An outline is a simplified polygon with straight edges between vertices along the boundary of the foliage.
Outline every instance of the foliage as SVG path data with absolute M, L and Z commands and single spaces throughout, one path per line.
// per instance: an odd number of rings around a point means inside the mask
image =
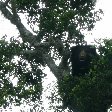
M 75 88 L 75 85 L 82 85 L 81 81 L 86 83 L 86 77 L 83 79 L 76 78 L 76 84 L 74 84 L 74 79 L 68 75 L 65 75 L 65 78 L 62 80 L 63 73 L 70 74 L 69 68 L 70 48 L 71 43 L 78 44 L 84 42 L 84 36 L 81 31 L 85 29 L 91 30 L 94 26 L 96 21 L 101 19 L 99 14 L 103 11 L 94 11 L 95 6 L 95 2 L 91 0 L 51 0 L 4 0 L 0 0 L 0 11 L 3 13 L 4 17 L 10 20 L 12 24 L 16 25 L 22 39 L 22 42 L 15 40 L 9 42 L 9 43 L 3 40 L 0 41 L 0 58 L 1 56 L 0 62 L 1 64 L 0 69 L 1 75 L 0 73 L 1 82 L 0 93 L 1 97 L 0 104 L 6 106 L 13 102 L 17 104 L 21 104 L 21 101 L 29 99 L 34 102 L 40 98 L 42 91 L 42 79 L 44 75 L 41 67 L 48 66 L 52 72 L 56 77 L 58 81 L 60 93 L 64 104 L 64 107 L 68 107 L 70 109 L 74 109 L 76 103 L 79 105 L 78 102 L 73 103 L 75 99 L 72 98 L 72 97 L 76 90 L 76 96 L 78 96 L 78 92 L 81 91 L 81 88 Z M 21 21 L 20 14 L 26 14 L 28 23 L 31 26 L 33 33 L 28 30 L 24 26 Z M 60 61 L 59 67 L 56 63 L 55 65 L 55 61 L 60 59 L 61 63 Z M 17 84 L 14 85 L 13 80 L 17 79 Z M 83 110 L 83 101 L 81 106 Z
M 96 3 L 91 0 L 86 0 L 84 3 L 82 0 L 79 2 L 74 3 L 74 6 L 72 6 L 73 4 L 72 5 L 73 0 L 35 0 L 29 1 L 31 0 L 17 0 L 18 13 L 19 12 L 27 12 L 29 17 L 28 18 L 29 21 L 28 21 L 31 26 L 35 24 L 37 24 L 38 25 L 34 28 L 33 26 L 33 30 L 37 33 L 38 31 L 38 41 L 41 40 L 47 41 L 51 39 L 50 36 L 55 41 L 58 39 L 62 40 L 65 44 L 66 36 L 63 35 L 67 34 L 64 32 L 68 32 L 69 33 L 69 37 L 67 37 L 67 41 L 69 41 L 72 39 L 77 40 L 75 39 L 79 40 L 77 41 L 85 39 L 84 38 L 80 31 L 82 29 L 86 29 L 91 30 L 94 26 L 97 19 L 98 21 L 99 15 L 97 14 L 101 13 L 101 10 L 97 11 L 98 12 L 93 11 L 95 4 Z M 80 7 L 80 11 L 78 8 L 76 7 Z M 39 33 L 38 30 L 38 26 L 39 28 Z
M 63 99 L 63 103 L 65 107 L 70 107 L 71 109 L 72 110 L 77 109 L 81 112 L 107 112 L 107 110 L 110 106 L 112 103 L 112 66 L 112 60 L 111 62 L 112 56 L 112 44 L 111 40 L 104 39 L 104 45 L 100 46 L 99 49 L 99 57 L 97 60 L 95 59 L 92 64 L 92 67 L 89 74 L 84 75 L 86 76 L 76 77 L 68 76 L 68 75 L 63 78 L 63 82 L 60 82 L 61 84 L 59 91 L 60 91 L 60 95 L 61 95 Z
M 42 83 L 41 81 L 42 73 L 41 71 L 36 64 L 32 61 L 28 63 L 27 64 L 27 60 L 22 57 L 21 52 L 25 52 L 23 51 L 29 47 L 24 44 L 26 43 L 18 43 L 19 41 L 14 40 L 10 43 L 6 42 L 3 38 L 1 41 L 0 39 L 0 97 L 1 95 L 0 103 L 1 107 L 3 105 L 4 107 L 8 106 L 11 102 L 15 103 L 15 105 L 18 105 L 22 103 L 22 99 L 29 99 L 29 97 L 31 101 L 36 101 L 41 96 L 42 88 Z

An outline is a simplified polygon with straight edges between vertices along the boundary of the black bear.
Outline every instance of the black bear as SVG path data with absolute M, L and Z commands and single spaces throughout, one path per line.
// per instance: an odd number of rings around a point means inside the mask
M 71 56 L 72 70 L 72 74 L 73 76 L 78 75 L 76 76 L 84 75 L 84 74 L 89 72 L 90 66 L 90 64 L 94 56 L 96 56 L 96 48 L 90 45 L 84 45 L 86 46 L 81 45 L 83 46 L 75 46 L 71 48 Z

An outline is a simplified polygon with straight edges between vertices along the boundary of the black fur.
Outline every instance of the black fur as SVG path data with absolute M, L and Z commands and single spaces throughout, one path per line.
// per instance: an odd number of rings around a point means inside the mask
M 86 45 L 84 46 L 75 46 L 71 48 L 71 56 L 72 70 L 72 75 L 74 76 L 78 75 L 76 76 L 84 75 L 84 74 L 89 72 L 90 66 L 90 64 L 94 56 L 96 56 L 96 48 L 91 46 L 92 45 Z

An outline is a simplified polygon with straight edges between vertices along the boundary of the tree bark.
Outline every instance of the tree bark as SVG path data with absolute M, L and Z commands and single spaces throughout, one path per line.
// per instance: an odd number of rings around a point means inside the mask
M 16 12 L 16 14 L 13 14 L 13 12 L 15 12 L 16 11 L 12 11 L 12 13 L 11 13 L 7 7 L 8 2 L 7 4 L 4 2 L 0 1 L 0 10 L 6 19 L 10 20 L 10 22 L 16 26 L 18 30 L 23 41 L 23 42 L 27 42 L 31 44 L 31 45 L 35 47 L 35 45 L 38 49 L 37 45 L 38 47 L 37 43 L 40 43 L 40 47 L 41 45 L 42 44 L 43 46 L 43 43 L 41 43 L 36 40 L 36 38 L 38 38 L 37 36 L 33 35 L 30 31 L 26 29 L 24 25 L 23 25 L 19 16 Z M 47 65 L 50 69 L 57 79 L 59 79 L 60 76 L 61 78 L 61 73 L 59 68 L 55 63 L 51 56 L 48 54 L 43 54 L 44 59 Z M 13 8 L 15 7 L 13 7 L 12 10 L 14 10 Z

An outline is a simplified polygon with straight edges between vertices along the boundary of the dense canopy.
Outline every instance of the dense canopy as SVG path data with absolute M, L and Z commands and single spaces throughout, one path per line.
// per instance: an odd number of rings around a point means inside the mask
M 80 77 L 72 77 L 71 73 L 70 54 L 71 44 L 80 45 L 84 43 L 84 36 L 81 30 L 91 30 L 94 26 L 96 22 L 101 19 L 100 13 L 101 15 L 103 10 L 94 11 L 96 2 L 95 0 L 0 0 L 0 10 L 5 18 L 9 20 L 12 24 L 16 26 L 19 33 L 19 37 L 12 37 L 9 42 L 6 41 L 8 36 L 0 40 L 0 76 L 0 95 L 2 96 L 0 100 L 0 105 L 6 107 L 13 103 L 17 105 L 21 104 L 26 100 L 30 100 L 31 102 L 35 102 L 41 99 L 42 92 L 43 88 L 42 85 L 42 80 L 47 75 L 43 72 L 42 68 L 48 66 L 57 80 L 58 95 L 60 95 L 60 100 L 64 104 L 60 106 L 62 112 L 67 108 L 71 111 L 76 112 L 106 112 L 107 108 L 112 104 L 111 79 L 111 61 L 111 40 L 105 40 L 103 47 L 102 45 L 98 48 L 99 52 L 98 56 L 99 58 L 94 60 L 91 67 L 90 72 L 84 76 Z M 25 16 L 29 26 L 31 27 L 32 33 L 27 29 L 21 21 L 21 15 Z M 58 60 L 60 62 L 57 64 L 54 62 Z M 13 83 L 16 78 L 16 84 Z M 49 73 L 46 74 L 49 75 Z M 58 99 L 58 97 L 55 98 Z

